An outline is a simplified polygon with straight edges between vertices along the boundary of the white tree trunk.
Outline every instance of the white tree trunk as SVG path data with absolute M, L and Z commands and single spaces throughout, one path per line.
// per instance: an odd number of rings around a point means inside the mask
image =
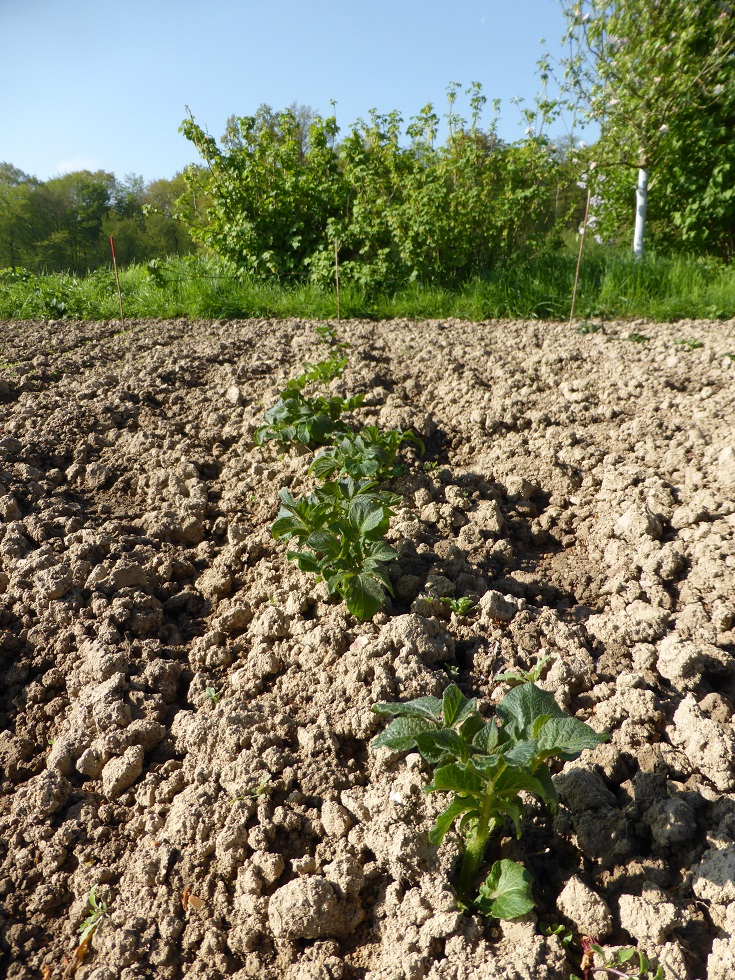
M 636 191 L 636 216 L 634 234 L 633 248 L 634 258 L 638 260 L 642 259 L 644 252 L 644 242 L 647 208 L 648 184 L 648 167 L 640 167 L 638 171 L 638 179 Z

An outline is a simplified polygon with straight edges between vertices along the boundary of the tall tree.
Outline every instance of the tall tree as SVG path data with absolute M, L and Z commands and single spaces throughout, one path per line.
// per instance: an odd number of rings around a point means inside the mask
M 710 123 L 722 114 L 735 86 L 735 6 L 728 0 L 578 0 L 571 4 L 562 0 L 568 23 L 567 40 L 571 54 L 564 60 L 565 86 L 577 106 L 582 105 L 588 117 L 601 125 L 601 137 L 595 153 L 598 174 L 617 166 L 637 171 L 634 254 L 642 258 L 650 177 L 652 187 L 658 168 L 670 161 L 676 139 L 689 159 L 711 147 Z M 681 144 L 684 132 L 689 142 L 686 148 Z

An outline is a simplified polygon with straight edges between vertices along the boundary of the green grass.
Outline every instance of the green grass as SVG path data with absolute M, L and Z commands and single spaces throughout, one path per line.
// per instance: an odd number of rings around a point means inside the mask
M 125 318 L 227 318 L 257 316 L 326 319 L 336 317 L 335 293 L 309 285 L 284 285 L 234 278 L 222 263 L 212 258 L 190 257 L 167 260 L 151 273 L 146 266 L 134 265 L 120 273 Z M 575 312 L 577 317 L 636 318 L 669 321 L 685 318 L 727 318 L 735 316 L 735 268 L 713 260 L 684 256 L 666 257 L 651 255 L 638 264 L 629 257 L 596 252 L 583 260 Z M 564 319 L 568 318 L 576 256 L 566 253 L 495 269 L 486 276 L 453 289 L 413 283 L 395 293 L 371 295 L 348 284 L 341 288 L 341 317 L 406 318 L 416 319 L 457 317 L 470 320 L 504 318 Z M 40 275 L 6 269 L 0 270 L 0 319 L 61 319 L 116 320 L 120 315 L 112 270 L 100 269 L 84 277 L 60 274 Z

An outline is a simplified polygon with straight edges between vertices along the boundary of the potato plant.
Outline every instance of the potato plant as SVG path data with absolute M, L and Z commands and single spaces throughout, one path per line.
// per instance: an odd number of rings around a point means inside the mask
M 378 481 L 397 474 L 394 458 L 403 442 L 411 442 L 423 453 L 423 442 L 411 432 L 398 429 L 385 432 L 371 425 L 358 432 L 340 429 L 340 415 L 360 405 L 364 396 L 306 398 L 302 392 L 310 383 L 327 383 L 342 374 L 348 360 L 335 356 L 313 364 L 306 362 L 302 374 L 286 383 L 277 403 L 265 413 L 265 423 L 256 430 L 254 439 L 258 446 L 271 439 L 283 442 L 297 441 L 307 445 L 324 445 L 335 439 L 334 445 L 318 454 L 309 471 L 325 483 L 297 501 L 285 487 L 279 493 L 281 508 L 271 530 L 273 537 L 297 545 L 286 553 L 303 570 L 312 572 L 325 582 L 329 593 L 341 595 L 351 613 L 362 620 L 370 619 L 384 604 L 386 593 L 393 595 L 391 584 L 383 565 L 398 556 L 396 551 L 384 538 L 400 496 L 379 490 Z
M 333 447 L 320 451 L 311 465 L 310 470 L 318 479 L 329 480 L 335 476 L 348 476 L 354 479 L 367 478 L 377 480 L 389 479 L 400 474 L 395 459 L 401 444 L 409 442 L 416 446 L 421 455 L 424 450 L 423 443 L 409 430 L 405 432 L 399 429 L 389 430 L 384 432 L 375 426 L 365 426 L 358 432 L 345 432 L 337 437 Z
M 301 570 L 312 572 L 325 582 L 329 593 L 341 596 L 352 614 L 363 620 L 371 618 L 384 604 L 386 591 L 392 595 L 392 586 L 382 566 L 397 557 L 397 551 L 384 539 L 394 507 L 401 499 L 395 495 L 377 491 L 375 483 L 349 480 L 329 483 L 296 501 L 287 489 L 280 490 L 281 509 L 271 531 L 274 538 L 296 543 L 296 549 L 287 551 L 287 557 L 296 561 Z
M 384 746 L 394 752 L 407 752 L 416 748 L 434 772 L 426 791 L 452 794 L 449 804 L 437 819 L 430 833 L 430 842 L 439 845 L 454 825 L 465 840 L 458 889 L 460 903 L 466 908 L 473 906 L 494 917 L 512 920 L 533 908 L 529 875 L 521 865 L 511 861 L 495 861 L 476 898 L 475 884 L 491 834 L 510 818 L 519 837 L 523 805 L 519 793 L 527 792 L 556 810 L 557 796 L 546 760 L 553 758 L 569 761 L 608 738 L 563 711 L 551 694 L 528 682 L 513 688 L 495 708 L 495 717 L 487 722 L 477 710 L 477 699 L 467 699 L 455 685 L 448 686 L 441 697 L 423 697 L 404 703 L 380 703 L 373 706 L 375 713 L 394 716 L 387 728 L 370 743 L 374 751 Z

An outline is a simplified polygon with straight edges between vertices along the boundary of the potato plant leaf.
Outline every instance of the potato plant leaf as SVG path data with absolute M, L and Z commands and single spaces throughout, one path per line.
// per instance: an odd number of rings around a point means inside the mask
M 485 881 L 482 885 L 475 904 L 484 913 L 498 919 L 511 920 L 519 917 L 530 911 L 534 906 L 532 894 L 532 878 L 522 865 L 511 860 L 503 859 L 494 863 Z

